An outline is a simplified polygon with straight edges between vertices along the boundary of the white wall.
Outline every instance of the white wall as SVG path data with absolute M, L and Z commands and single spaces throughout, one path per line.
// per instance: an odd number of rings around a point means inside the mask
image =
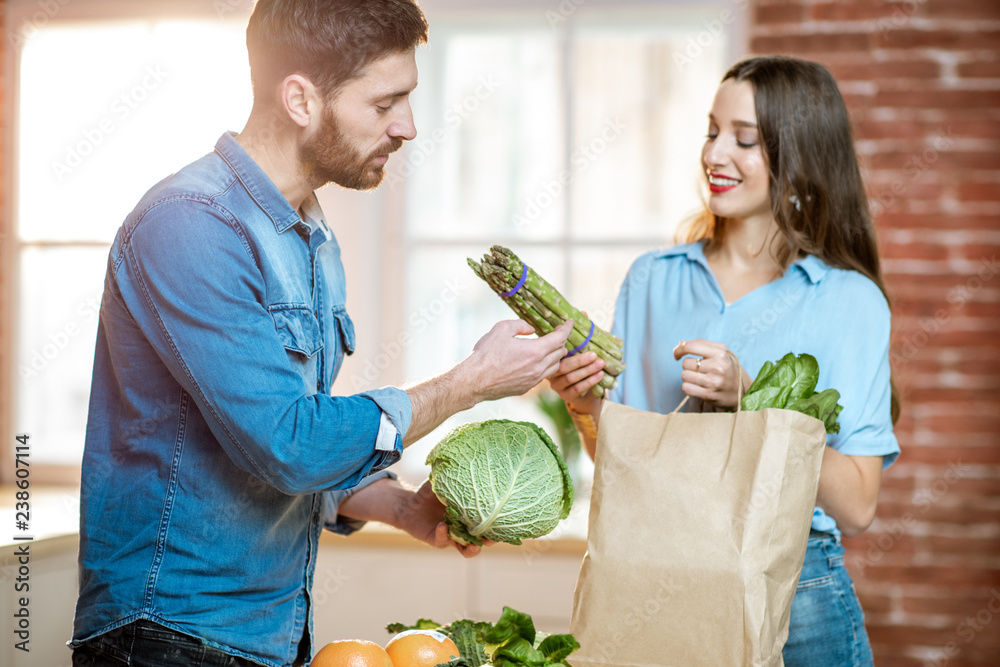
M 66 645 L 72 635 L 72 625 L 77 594 L 77 564 L 78 536 L 71 535 L 24 543 L 29 548 L 28 577 L 29 591 L 15 592 L 16 579 L 19 575 L 18 546 L 5 546 L 0 549 L 0 631 L 4 637 L 0 645 L 0 667 L 71 667 L 71 652 Z M 12 634 L 15 626 L 14 614 L 20 611 L 19 597 L 28 597 L 29 633 L 28 653 L 15 649 L 15 643 L 21 640 Z
M 531 615 L 538 631 L 568 633 L 575 585 L 584 551 L 583 541 L 537 542 L 518 547 L 498 545 L 485 549 L 479 557 L 465 559 L 453 550 L 435 550 L 405 536 L 393 540 L 391 544 L 366 544 L 361 535 L 344 538 L 326 535 L 321 545 L 313 589 L 315 601 L 314 633 L 318 648 L 335 639 L 356 638 L 367 639 L 384 645 L 391 637 L 384 627 L 393 622 L 412 624 L 422 617 L 444 624 L 459 619 L 496 622 L 506 605 Z

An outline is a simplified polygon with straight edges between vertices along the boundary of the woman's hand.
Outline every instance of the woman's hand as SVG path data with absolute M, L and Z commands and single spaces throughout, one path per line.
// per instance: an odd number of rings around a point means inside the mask
M 735 409 L 739 401 L 738 395 L 744 394 L 752 381 L 745 369 L 741 369 L 740 365 L 734 354 L 723 344 L 699 339 L 691 341 L 682 341 L 673 349 L 674 357 L 678 360 L 692 354 L 682 362 L 682 391 L 689 396 L 700 399 L 712 406 L 727 409 Z
M 593 352 L 586 352 L 563 358 L 560 362 L 557 371 L 547 379 L 550 385 L 570 408 L 578 413 L 594 414 L 599 413 L 601 400 L 589 391 L 600 382 L 603 376 L 604 361 Z
M 580 433 L 582 445 L 593 461 L 596 454 L 598 425 L 603 399 L 593 395 L 590 390 L 599 383 L 603 376 L 604 361 L 591 351 L 563 358 L 556 373 L 548 378 L 550 385 L 565 402 L 575 425 Z

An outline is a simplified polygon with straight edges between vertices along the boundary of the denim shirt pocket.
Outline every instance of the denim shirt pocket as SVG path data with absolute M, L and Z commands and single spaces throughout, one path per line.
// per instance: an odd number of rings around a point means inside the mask
M 351 355 L 355 351 L 356 343 L 355 328 L 352 320 L 348 314 L 345 307 L 341 305 L 332 307 L 332 313 L 335 319 L 340 338 L 340 342 L 333 369 L 334 376 L 338 372 L 343 359 L 344 355 Z
M 275 304 L 268 309 L 274 322 L 275 328 L 281 343 L 285 347 L 292 365 L 301 373 L 306 389 L 312 391 L 318 384 L 318 371 L 319 353 L 324 346 L 319 322 L 310 308 L 304 305 L 286 304 Z

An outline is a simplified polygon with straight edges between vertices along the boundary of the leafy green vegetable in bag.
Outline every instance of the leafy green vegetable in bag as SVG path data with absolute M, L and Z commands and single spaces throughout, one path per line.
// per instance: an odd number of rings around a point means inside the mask
M 452 539 L 460 543 L 482 545 L 483 539 L 520 545 L 522 539 L 539 537 L 552 531 L 560 521 L 568 516 L 573 502 L 573 485 L 567 466 L 555 445 L 545 431 L 533 423 L 504 420 L 490 420 L 465 425 L 454 430 L 433 448 L 425 461 L 432 467 L 429 477 L 433 492 L 445 506 L 445 518 Z
M 838 433 L 840 429 L 837 419 L 842 409 L 838 402 L 841 394 L 833 388 L 817 393 L 815 388 L 819 378 L 819 365 L 815 358 L 807 354 L 797 355 L 788 353 L 776 363 L 765 362 L 740 404 L 741 409 L 750 411 L 771 408 L 787 409 L 801 412 L 823 421 L 828 433 Z
M 838 433 L 840 428 L 837 419 L 843 407 L 837 403 L 840 397 L 838 390 L 828 389 L 822 392 L 816 393 L 809 397 L 799 399 L 789 404 L 787 409 L 798 411 L 824 421 L 828 433 Z

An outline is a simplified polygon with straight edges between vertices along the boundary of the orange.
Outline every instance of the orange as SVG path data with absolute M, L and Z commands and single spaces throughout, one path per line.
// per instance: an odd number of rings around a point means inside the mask
M 375 642 L 356 639 L 340 640 L 329 643 L 316 653 L 311 662 L 311 667 L 393 667 L 393 664 L 385 650 Z
M 395 635 L 386 646 L 386 652 L 392 660 L 393 667 L 432 667 L 449 661 L 460 656 L 458 649 L 454 642 L 441 632 L 430 630 L 408 630 Z

